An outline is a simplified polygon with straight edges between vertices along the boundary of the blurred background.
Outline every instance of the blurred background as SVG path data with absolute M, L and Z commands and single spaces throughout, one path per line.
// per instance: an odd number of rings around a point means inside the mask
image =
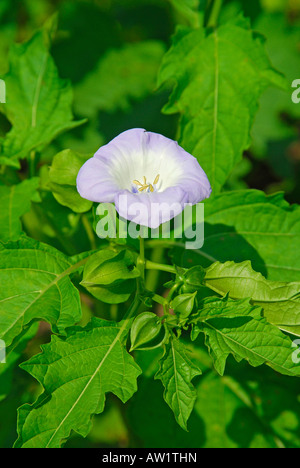
M 8 51 L 12 43 L 26 41 L 52 15 L 58 12 L 59 26 L 51 51 L 61 76 L 71 81 L 74 93 L 74 114 L 76 119 L 87 119 L 85 124 L 58 137 L 43 154 L 39 165 L 50 165 L 54 155 L 65 148 L 92 154 L 102 145 L 124 130 L 134 127 L 141 127 L 176 139 L 177 117 L 165 115 L 160 111 L 168 98 L 170 90 L 156 88 L 157 73 L 163 56 L 171 43 L 171 37 L 178 24 L 188 25 L 191 21 L 189 10 L 182 6 L 187 3 L 191 8 L 202 8 L 202 0 L 74 0 L 0 0 L 0 77 L 8 71 Z M 137 360 L 145 372 L 139 383 L 139 393 L 124 407 L 115 397 L 109 397 L 105 412 L 94 418 L 93 428 L 87 440 L 74 435 L 67 447 L 198 447 L 276 447 L 281 446 L 300 447 L 300 426 L 298 381 L 280 376 L 266 368 L 252 369 L 245 364 L 236 364 L 231 360 L 225 377 L 221 378 L 213 372 L 210 358 L 202 348 L 192 350 L 205 372 L 198 382 L 198 401 L 190 422 L 190 432 L 186 433 L 178 427 L 168 407 L 163 401 L 161 383 L 153 381 L 155 355 L 151 353 L 140 353 Z M 252 188 L 263 190 L 267 193 L 285 191 L 289 203 L 300 203 L 300 106 L 291 102 L 291 94 L 275 89 L 268 89 L 261 98 L 260 107 L 252 132 L 252 145 L 227 182 L 225 190 Z M 250 19 L 253 28 L 265 36 L 268 53 L 275 68 L 287 76 L 290 82 L 300 78 L 300 0 L 228 0 L 224 2 L 223 14 L 231 14 L 242 9 Z M 15 430 L 16 408 L 21 402 L 33 401 L 39 391 L 37 383 L 21 370 L 16 370 L 14 378 L 13 392 L 2 403 L 0 390 L 0 447 L 10 447 L 16 437 Z M 38 345 L 48 340 L 47 333 L 40 327 L 39 336 L 25 351 L 28 356 L 39 351 Z M 9 122 L 0 113 L 0 137 L 9 130 Z M 65 208 L 59 206 L 55 212 L 57 216 L 65 216 Z

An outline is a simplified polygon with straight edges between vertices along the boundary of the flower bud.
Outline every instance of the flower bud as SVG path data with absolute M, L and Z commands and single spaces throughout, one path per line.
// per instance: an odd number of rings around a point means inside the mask
M 162 324 L 161 320 L 158 316 L 151 312 L 143 312 L 135 318 L 131 328 L 131 332 L 130 336 L 131 340 L 131 347 L 130 351 L 135 350 L 143 350 L 156 348 L 162 344 L 165 338 L 166 332 L 165 328 Z

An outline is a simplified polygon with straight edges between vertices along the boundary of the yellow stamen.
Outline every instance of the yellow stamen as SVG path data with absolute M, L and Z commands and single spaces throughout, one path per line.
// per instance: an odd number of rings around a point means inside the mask
M 137 180 L 133 180 L 133 183 L 138 186 L 139 186 L 138 191 L 141 192 L 142 192 L 148 189 L 149 187 L 150 192 L 154 192 L 154 188 L 153 185 L 155 185 L 158 183 L 160 176 L 160 174 L 158 174 L 155 179 L 153 183 L 154 184 L 147 184 L 147 181 L 145 176 L 143 176 L 143 183 L 142 183 Z
M 158 174 L 155 179 L 153 183 L 153 185 L 156 185 L 158 183 L 160 176 L 160 174 Z

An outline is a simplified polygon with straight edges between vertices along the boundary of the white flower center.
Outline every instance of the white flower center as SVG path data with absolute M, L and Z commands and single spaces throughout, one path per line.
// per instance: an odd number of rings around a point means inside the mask
M 144 150 L 142 154 L 139 149 L 137 150 L 133 148 L 129 151 L 125 148 L 119 148 L 111 162 L 110 171 L 118 187 L 123 190 L 125 189 L 135 193 L 143 193 L 162 192 L 168 188 L 177 185 L 184 173 L 184 168 L 183 164 L 179 164 L 178 158 L 175 158 L 172 151 L 168 151 L 170 145 L 168 145 L 161 151 L 156 151 L 151 147 Z

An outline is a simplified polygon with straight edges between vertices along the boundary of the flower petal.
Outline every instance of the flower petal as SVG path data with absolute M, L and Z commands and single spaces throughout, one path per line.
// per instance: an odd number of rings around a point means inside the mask
M 117 185 L 122 189 L 126 189 L 131 190 L 131 185 L 134 180 L 140 180 L 143 176 L 147 176 L 148 183 L 152 183 L 158 175 L 160 175 L 159 190 L 162 191 L 172 186 L 178 186 L 188 193 L 188 202 L 194 204 L 199 202 L 210 196 L 212 190 L 206 174 L 198 163 L 197 159 L 180 147 L 178 143 L 157 133 L 149 132 L 140 128 L 127 130 L 116 137 L 108 144 L 99 149 L 95 156 L 100 159 L 107 161 L 116 177 Z
M 179 187 L 171 187 L 162 192 L 146 193 L 132 193 L 127 190 L 122 191 L 116 194 L 115 199 L 115 206 L 120 216 L 141 225 L 156 229 L 161 224 L 168 221 L 183 211 L 184 207 L 188 200 L 188 194 Z
M 81 197 L 96 202 L 103 202 L 110 203 L 114 202 L 115 193 L 120 190 L 109 170 L 109 167 L 106 161 L 98 158 L 92 157 L 81 168 L 77 177 L 77 189 Z
M 147 209 L 142 217 L 141 224 L 153 226 L 158 223 L 154 218 L 160 219 L 160 223 L 167 221 L 173 217 L 167 207 L 166 203 L 178 202 L 183 203 L 195 204 L 209 197 L 211 193 L 211 187 L 206 175 L 196 159 L 182 148 L 174 141 L 159 134 L 146 131 L 140 127 L 123 132 L 106 145 L 101 147 L 91 159 L 85 163 L 79 172 L 77 180 L 78 191 L 83 198 L 98 202 L 118 202 L 120 192 L 127 192 L 128 199 L 134 203 L 141 202 Z M 166 206 L 158 211 L 153 210 L 150 219 L 147 213 L 151 213 L 151 203 L 156 204 L 160 202 Z M 124 210 L 120 207 L 121 214 L 124 218 Z

